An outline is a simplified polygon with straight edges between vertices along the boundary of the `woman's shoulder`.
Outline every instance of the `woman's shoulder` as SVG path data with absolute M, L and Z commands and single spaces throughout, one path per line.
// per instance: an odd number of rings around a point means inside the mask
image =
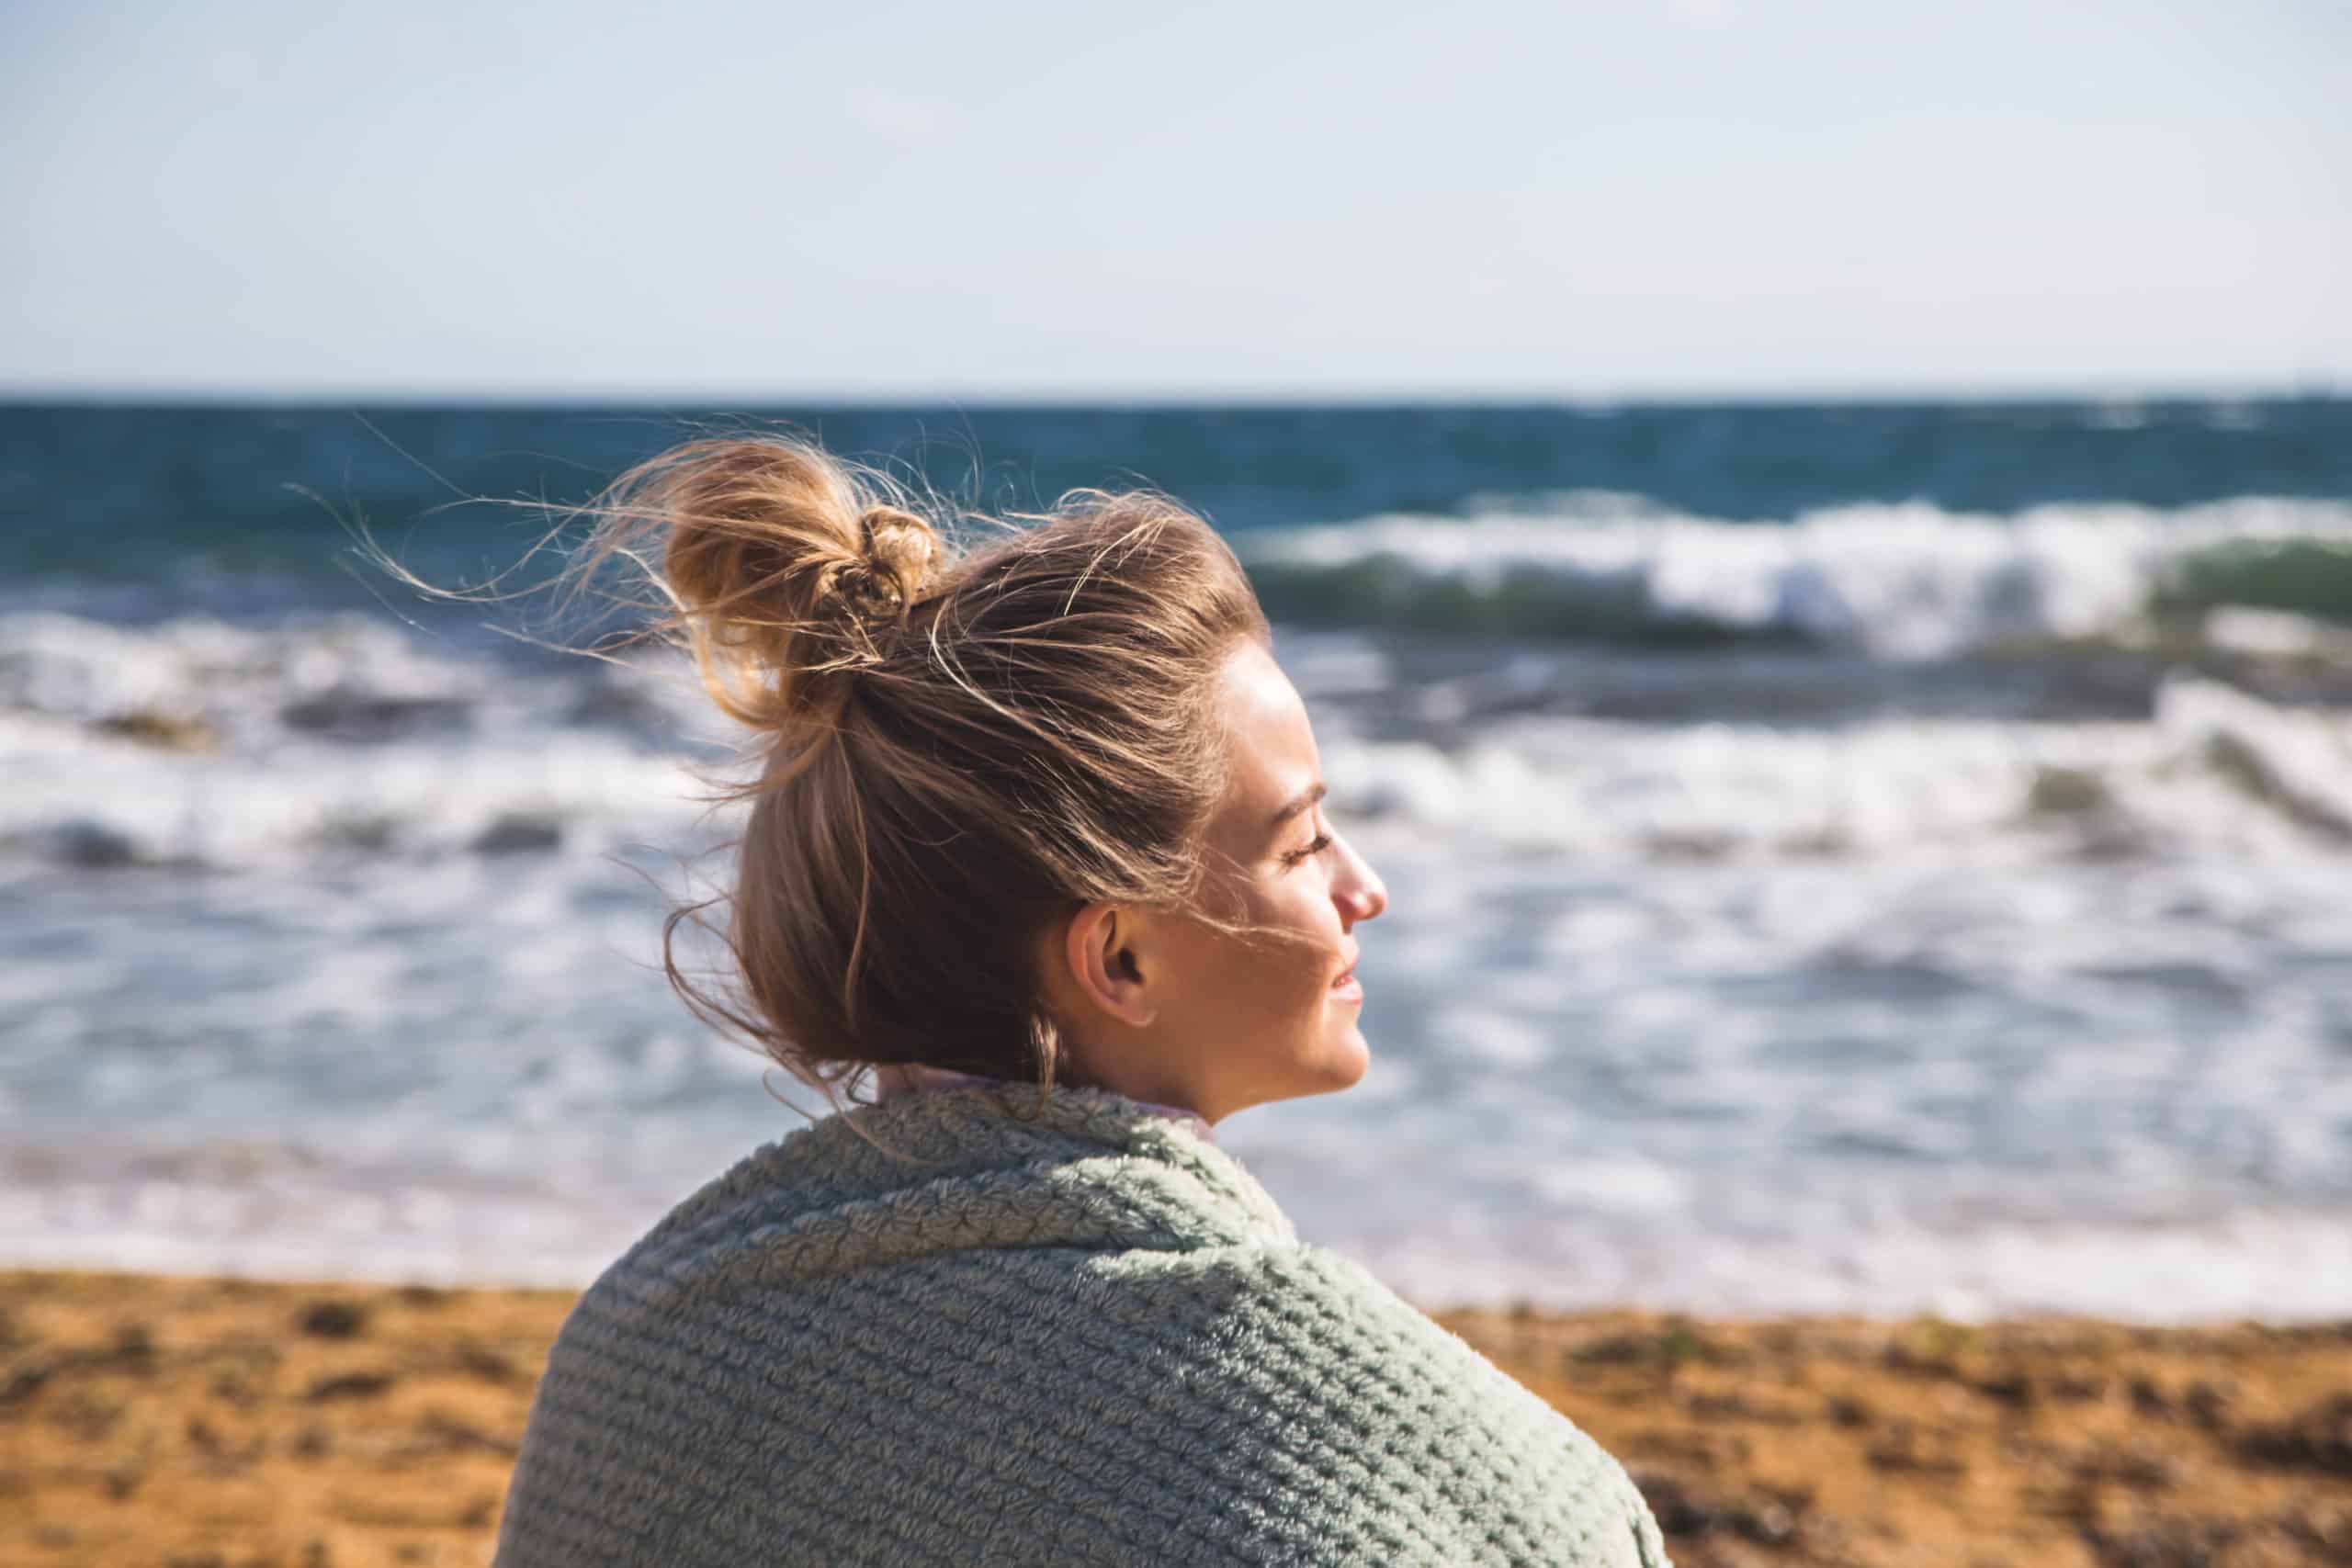
M 1105 1256 L 1076 1266 L 1077 1295 L 1101 1323 L 1134 1322 L 1168 1374 L 1171 1415 L 1213 1421 L 1220 1443 L 1274 1474 L 1292 1474 L 1325 1499 L 1348 1499 L 1326 1523 L 1386 1561 L 1605 1563 L 1625 1568 L 1661 1568 L 1668 1561 L 1658 1526 L 1623 1466 L 1589 1436 L 1464 1340 L 1346 1256 L 1310 1243 L 1197 1253 L 1178 1265 L 1182 1279 L 1136 1259 Z
M 693 1284 L 655 1269 L 607 1282 L 561 1338 L 517 1469 L 517 1531 L 578 1514 L 653 1508 L 657 1536 L 692 1532 L 688 1491 L 640 1495 L 630 1476 L 672 1474 L 781 1531 L 822 1506 L 904 1527 L 903 1562 L 977 1561 L 998 1544 L 1029 1561 L 1608 1564 L 1610 1568 L 1662 1568 L 1657 1529 L 1621 1468 L 1582 1432 L 1349 1258 L 1264 1231 L 1179 1247 L 1128 1245 L 1118 1224 L 1091 1238 L 1048 1208 L 1050 1222 L 1023 1244 L 1001 1214 L 983 1226 L 990 1239 L 813 1273 L 759 1269 L 763 1238 L 745 1234 L 747 1267 Z M 934 1500 L 919 1520 L 892 1510 L 917 1485 Z
M 884 1119 L 894 1145 L 927 1157 L 903 1167 L 840 1134 L 746 1165 L 685 1206 L 591 1287 L 559 1337 L 517 1472 L 522 1518 L 631 1497 L 616 1476 L 674 1471 L 741 1504 L 789 1472 L 817 1498 L 870 1506 L 880 1518 L 922 1477 L 965 1477 L 957 1506 L 925 1520 L 944 1542 L 985 1538 L 1034 1477 L 1050 1476 L 1069 1530 L 1103 1510 L 1134 1551 L 1066 1560 L 1587 1563 L 1660 1568 L 1657 1529 L 1622 1468 L 1566 1419 L 1345 1256 L 1302 1241 L 1238 1160 L 1165 1120 L 1075 1100 L 1065 1122 L 1006 1124 L 964 1094 L 940 1094 Z M 904 1562 L 977 1560 L 944 1546 Z M 1162 1522 L 1179 1551 L 1143 1545 Z

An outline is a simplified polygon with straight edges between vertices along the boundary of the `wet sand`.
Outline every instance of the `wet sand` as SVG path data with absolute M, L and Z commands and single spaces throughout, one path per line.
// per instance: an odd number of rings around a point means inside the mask
M 2153 1330 L 2069 1319 L 1967 1326 L 1929 1320 L 1796 1319 L 1734 1322 L 1630 1313 L 1554 1314 L 1484 1309 L 1438 1316 L 1621 1457 L 1653 1503 L 1679 1564 L 1949 1564 L 1955 1568 L 2248 1568 L 2274 1564 L 2352 1564 L 2352 1325 Z M 111 1568 L 310 1568 L 487 1563 L 506 1475 L 546 1348 L 572 1298 L 569 1292 L 277 1283 L 91 1273 L 0 1271 L 0 1565 L 105 1564 Z

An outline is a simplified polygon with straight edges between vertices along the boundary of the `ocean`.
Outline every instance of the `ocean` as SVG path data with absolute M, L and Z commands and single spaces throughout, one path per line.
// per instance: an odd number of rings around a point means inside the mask
M 2165 1322 L 2352 1314 L 2352 400 L 2313 399 L 1953 404 L 665 410 L 0 406 L 0 1262 L 582 1284 L 676 1199 L 824 1106 L 770 1064 L 695 1023 L 660 972 L 662 914 L 723 880 L 729 820 L 694 797 L 735 740 L 673 659 L 590 660 L 532 641 L 539 604 L 458 606 L 421 600 L 353 552 L 356 522 L 428 581 L 527 587 L 545 515 L 479 499 L 578 502 L 625 465 L 687 434 L 782 420 L 989 511 L 1033 509 L 1071 486 L 1151 483 L 1206 513 L 1250 565 L 1316 724 L 1336 818 L 1388 883 L 1390 911 L 1359 929 L 1373 1069 L 1352 1090 L 1243 1111 L 1218 1131 L 1313 1239 L 1351 1255 L 1419 1303 L 1986 1314 L 2052 1309 Z

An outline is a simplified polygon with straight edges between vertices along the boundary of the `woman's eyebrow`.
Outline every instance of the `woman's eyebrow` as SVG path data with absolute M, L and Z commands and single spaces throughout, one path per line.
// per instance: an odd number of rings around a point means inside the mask
M 1318 780 L 1283 806 L 1272 818 L 1268 827 L 1278 827 L 1325 797 L 1328 793 L 1326 784 Z

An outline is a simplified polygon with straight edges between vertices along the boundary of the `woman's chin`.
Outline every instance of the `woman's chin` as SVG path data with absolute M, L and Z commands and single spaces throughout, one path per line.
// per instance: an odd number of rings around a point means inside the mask
M 1334 1089 L 1351 1087 L 1364 1077 L 1370 1067 L 1370 1048 L 1360 1029 L 1351 1023 L 1340 1036 L 1328 1059 L 1329 1063 L 1329 1074 Z

